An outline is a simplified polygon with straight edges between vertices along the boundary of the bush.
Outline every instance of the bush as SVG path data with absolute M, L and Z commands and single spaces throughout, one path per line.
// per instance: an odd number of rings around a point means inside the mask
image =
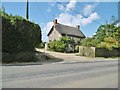
M 33 23 L 19 16 L 15 16 L 9 15 L 4 12 L 1 14 L 0 15 L 1 17 L 2 15 L 2 24 L 3 22 L 2 27 L 2 46 L 3 44 L 2 50 L 3 52 L 12 53 L 24 52 L 33 51 L 36 45 L 40 43 L 41 41 L 41 30 L 39 26 L 39 25 Z
M 48 45 L 50 50 L 56 51 L 59 52 L 66 52 L 69 47 L 68 45 L 72 45 L 74 42 L 74 40 L 69 38 L 69 37 L 64 36 L 60 38 L 61 39 L 56 41 L 55 39 L 55 41 L 51 41 Z
M 34 50 L 37 44 L 38 45 L 41 41 L 41 30 L 39 26 L 40 25 L 34 24 L 36 23 L 30 22 L 30 21 L 19 16 L 15 16 L 9 15 L 4 12 L 1 12 L 0 10 L 0 17 L 2 17 L 2 24 L 3 22 L 2 27 L 2 48 L 3 58 L 2 56 L 3 62 L 11 62 L 15 61 L 16 63 L 17 59 L 19 63 L 21 61 L 19 60 L 27 61 L 31 61 L 31 57 L 32 59 L 33 60 L 34 53 L 30 53 L 35 51 Z
M 60 52 L 64 52 L 66 49 L 66 44 L 63 43 L 65 42 L 59 41 L 53 41 L 49 43 L 49 49 L 55 51 Z

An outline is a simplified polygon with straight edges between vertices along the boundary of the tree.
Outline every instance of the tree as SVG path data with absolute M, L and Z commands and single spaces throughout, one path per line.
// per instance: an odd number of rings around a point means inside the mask
M 110 50 L 112 50 L 112 48 L 119 48 L 120 47 L 118 43 L 120 43 L 120 34 L 119 36 L 120 32 L 120 27 L 116 27 L 112 24 L 104 24 L 106 25 L 101 25 L 98 29 L 95 35 L 91 38 L 87 38 L 82 40 L 81 42 L 83 46 L 90 46 L 99 47 L 106 48 Z

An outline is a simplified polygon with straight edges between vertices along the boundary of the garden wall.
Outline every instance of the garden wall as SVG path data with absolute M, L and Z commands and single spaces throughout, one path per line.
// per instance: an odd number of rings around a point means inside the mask
M 113 48 L 112 50 L 108 50 L 104 48 L 96 48 L 95 51 L 95 56 L 98 57 L 116 57 L 120 56 L 120 48 Z
M 116 57 L 120 56 L 120 48 L 113 48 L 112 50 L 108 50 L 104 48 L 100 48 L 90 47 L 79 46 L 79 55 L 81 56 L 94 57 Z

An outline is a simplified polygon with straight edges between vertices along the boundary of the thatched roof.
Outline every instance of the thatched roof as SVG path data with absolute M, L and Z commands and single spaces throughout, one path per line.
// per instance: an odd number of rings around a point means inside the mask
M 86 36 L 79 30 L 80 29 L 76 27 L 72 27 L 70 26 L 64 25 L 57 23 L 55 28 L 56 28 L 57 31 L 62 35 L 66 35 L 71 36 L 80 37 L 84 38 Z M 53 26 L 49 32 L 48 35 L 49 36 L 53 30 L 54 26 Z

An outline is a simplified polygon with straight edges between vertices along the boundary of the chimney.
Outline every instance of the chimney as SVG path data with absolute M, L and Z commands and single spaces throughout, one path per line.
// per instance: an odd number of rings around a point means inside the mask
M 57 19 L 56 19 L 52 22 L 54 23 L 54 27 L 55 27 L 57 23 Z
M 75 26 L 79 29 L 80 29 L 80 25 Z

